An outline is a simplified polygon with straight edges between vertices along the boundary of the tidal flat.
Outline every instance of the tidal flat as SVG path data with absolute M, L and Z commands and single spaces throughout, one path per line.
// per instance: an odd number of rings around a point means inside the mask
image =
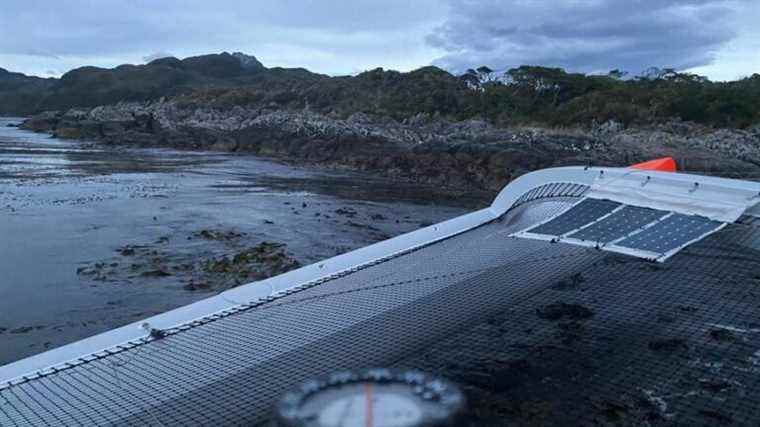
M 16 128 L 21 119 L 0 118 L 0 364 L 4 364 L 202 299 L 221 291 L 308 264 L 474 210 L 490 203 L 482 197 L 455 195 L 431 186 L 399 182 L 364 173 L 340 172 L 289 165 L 251 155 L 159 149 L 102 147 L 96 143 L 57 139 Z

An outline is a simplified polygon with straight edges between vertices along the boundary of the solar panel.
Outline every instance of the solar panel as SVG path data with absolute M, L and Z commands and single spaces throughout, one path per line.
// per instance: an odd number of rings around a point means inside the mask
M 619 203 L 607 200 L 589 199 L 585 199 L 575 205 L 567 211 L 551 220 L 527 231 L 535 234 L 539 234 L 556 236 L 560 236 L 573 231 L 602 217 L 610 213 L 622 205 Z
M 568 235 L 567 237 L 587 241 L 606 243 L 622 238 L 667 215 L 668 212 L 659 210 L 630 206 L 626 206 L 619 210 L 591 225 Z
M 675 214 L 667 217 L 641 232 L 616 243 L 616 246 L 664 255 L 703 237 L 721 228 L 725 224 L 705 218 L 693 215 Z

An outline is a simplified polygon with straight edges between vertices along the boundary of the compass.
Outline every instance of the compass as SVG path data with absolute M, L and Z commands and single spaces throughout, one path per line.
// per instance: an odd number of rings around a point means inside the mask
M 295 389 L 285 394 L 275 409 L 278 426 L 285 427 L 444 427 L 457 425 L 465 410 L 465 399 L 459 388 L 449 381 L 417 371 L 382 369 L 340 372 L 318 379 L 307 381 Z

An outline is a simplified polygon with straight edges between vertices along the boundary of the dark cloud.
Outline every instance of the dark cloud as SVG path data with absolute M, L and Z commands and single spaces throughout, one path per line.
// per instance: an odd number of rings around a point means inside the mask
M 37 55 L 41 49 L 56 55 L 112 55 L 126 51 L 154 52 L 160 46 L 173 50 L 185 50 L 189 47 L 217 47 L 226 45 L 268 41 L 291 36 L 290 31 L 301 32 L 305 39 L 308 32 L 319 32 L 323 35 L 342 36 L 365 32 L 403 31 L 439 15 L 434 14 L 438 0 L 423 0 L 412 2 L 405 0 L 341 0 L 331 1 L 295 0 L 160 0 L 70 0 L 59 2 L 44 0 L 4 0 L 0 17 L 0 54 Z
M 526 64 L 558 66 L 577 71 L 592 72 L 604 71 L 616 68 L 637 72 L 651 66 L 687 69 L 710 63 L 718 49 L 735 36 L 732 25 L 736 12 L 744 7 L 755 10 L 754 1 L 694 0 L 559 0 L 542 2 L 525 0 L 449 0 L 450 14 L 448 19 L 427 38 L 428 43 L 447 52 L 445 56 L 435 60 L 437 64 L 456 71 L 483 64 L 500 69 Z
M 126 62 L 135 63 L 172 53 L 179 57 L 223 51 L 240 51 L 255 55 L 268 66 L 302 66 L 321 72 L 336 74 L 355 72 L 380 66 L 405 70 L 423 66 L 440 57 L 435 63 L 456 72 L 484 64 L 499 69 L 527 63 L 558 66 L 581 71 L 602 71 L 617 67 L 636 72 L 648 66 L 687 68 L 709 64 L 717 50 L 734 37 L 733 18 L 746 16 L 753 29 L 760 18 L 756 0 L 274 0 L 3 0 L 0 15 L 0 67 L 42 75 L 47 70 L 67 70 L 82 65 L 113 66 Z M 756 49 L 745 42 L 741 51 L 756 56 Z M 730 66 L 751 74 L 751 63 Z M 758 40 L 756 29 L 741 40 Z M 731 75 L 740 72 L 726 69 L 721 74 Z
M 126 62 L 135 63 L 155 52 L 171 52 L 180 57 L 224 51 L 240 51 L 255 55 L 267 65 L 302 66 L 324 73 L 346 73 L 380 66 L 409 69 L 428 64 L 437 54 L 425 43 L 425 36 L 444 20 L 446 11 L 443 0 L 305 0 L 131 0 L 2 0 L 0 15 L 0 63 L 7 68 L 38 74 L 52 68 L 65 70 L 82 65 L 114 66 Z

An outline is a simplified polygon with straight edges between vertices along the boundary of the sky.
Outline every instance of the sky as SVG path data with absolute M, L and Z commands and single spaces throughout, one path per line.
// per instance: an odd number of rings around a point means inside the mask
M 240 51 L 254 55 L 267 66 L 303 67 L 330 75 L 353 74 L 378 67 L 406 71 L 432 64 L 457 73 L 483 64 L 499 71 L 524 64 L 562 67 L 575 72 L 604 73 L 616 68 L 636 74 L 652 66 L 696 72 L 716 80 L 734 80 L 760 71 L 760 3 L 756 0 L 373 0 L 65 0 L 3 0 L 0 10 L 0 67 L 42 77 L 57 76 L 82 65 L 112 67 L 125 63 L 139 64 L 162 56 L 184 57 L 207 53 Z

